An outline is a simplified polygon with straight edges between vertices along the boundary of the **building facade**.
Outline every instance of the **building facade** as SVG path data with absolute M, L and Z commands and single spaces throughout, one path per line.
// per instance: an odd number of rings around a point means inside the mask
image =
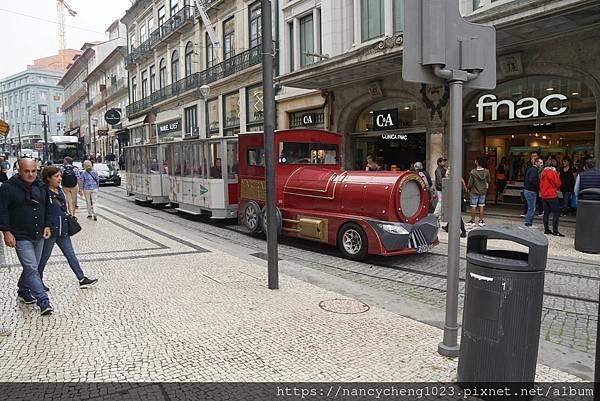
M 58 85 L 62 73 L 57 71 L 38 69 L 29 69 L 19 73 L 0 80 L 0 120 L 4 120 L 12 127 L 6 141 L 5 151 L 9 151 L 14 155 L 21 149 L 34 149 L 36 143 L 44 141 L 44 119 L 40 112 L 42 108 L 46 110 L 47 136 L 60 135 L 64 129 L 64 114 L 61 108 L 63 100 L 63 88 Z
M 338 0 L 305 1 L 299 0 L 280 4 L 280 83 L 283 87 L 278 96 L 278 124 L 284 127 L 299 124 L 313 124 L 345 134 L 345 165 L 349 168 L 364 168 L 366 155 L 371 154 L 387 167 L 409 168 L 414 161 L 423 161 L 432 172 L 437 158 L 446 154 L 448 125 L 448 88 L 441 86 L 423 85 L 405 82 L 401 79 L 403 0 Z M 597 2 L 586 0 L 527 1 L 503 0 L 461 1 L 461 9 L 466 18 L 473 22 L 495 26 L 497 30 L 498 89 L 489 92 L 465 91 L 465 171 L 469 170 L 476 155 L 487 155 L 491 165 L 512 154 L 514 165 L 520 164 L 519 156 L 530 148 L 537 148 L 544 154 L 578 159 L 600 154 L 598 118 L 599 68 L 599 36 L 597 26 L 600 15 Z M 527 110 L 518 111 L 519 104 L 533 107 L 534 101 L 526 98 L 536 98 L 538 112 Z M 477 104 L 484 113 L 479 117 Z
M 128 39 L 128 53 L 126 64 L 129 74 L 130 103 L 127 108 L 128 124 L 132 145 L 180 140 L 190 138 L 207 138 L 215 136 L 231 136 L 247 131 L 262 130 L 263 120 L 262 74 L 261 70 L 262 56 L 260 41 L 261 14 L 259 1 L 233 0 L 208 1 L 206 10 L 214 26 L 219 45 L 214 47 L 193 3 L 186 1 L 166 0 L 144 1 L 138 0 L 127 12 L 122 20 L 127 25 Z M 237 150 L 231 148 L 231 157 L 235 157 Z M 220 151 L 212 148 L 215 155 Z

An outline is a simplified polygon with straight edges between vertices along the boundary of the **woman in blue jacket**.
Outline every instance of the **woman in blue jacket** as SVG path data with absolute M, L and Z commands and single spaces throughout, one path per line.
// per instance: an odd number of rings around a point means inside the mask
M 79 282 L 80 288 L 86 288 L 97 283 L 98 279 L 91 279 L 86 277 L 75 254 L 69 234 L 67 218 L 68 213 L 65 195 L 60 186 L 62 180 L 60 168 L 52 166 L 44 168 L 42 174 L 43 179 L 47 187 L 49 196 L 49 210 L 52 235 L 49 239 L 45 241 L 41 259 L 38 268 L 40 276 L 43 280 L 43 271 L 51 255 L 55 243 L 57 244 L 66 258 L 72 270 L 75 274 Z M 44 288 L 47 292 L 49 289 L 44 284 Z

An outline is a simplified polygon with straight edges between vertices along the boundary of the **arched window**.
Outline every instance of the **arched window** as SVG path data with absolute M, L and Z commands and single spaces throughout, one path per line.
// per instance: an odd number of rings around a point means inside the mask
M 166 83 L 166 63 L 164 58 L 160 60 L 159 67 L 159 88 L 161 88 L 165 87 Z
M 192 60 L 194 49 L 193 51 L 193 46 L 192 42 L 188 42 L 185 49 L 185 76 L 188 76 L 192 74 Z
M 178 53 L 175 49 L 172 54 L 171 59 L 171 83 L 174 83 L 178 81 L 179 77 L 179 60 Z

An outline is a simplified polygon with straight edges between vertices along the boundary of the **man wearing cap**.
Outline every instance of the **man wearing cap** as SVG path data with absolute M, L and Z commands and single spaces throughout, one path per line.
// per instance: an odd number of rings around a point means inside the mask
M 438 201 L 434 211 L 434 215 L 439 219 L 441 218 L 442 206 L 442 181 L 446 174 L 446 167 L 445 169 L 447 159 L 443 157 L 439 157 L 437 161 L 437 167 L 435 171 L 435 188 Z

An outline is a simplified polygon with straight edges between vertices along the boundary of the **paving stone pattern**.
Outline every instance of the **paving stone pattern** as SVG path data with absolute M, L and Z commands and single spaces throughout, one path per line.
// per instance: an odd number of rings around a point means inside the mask
M 82 291 L 63 257 L 56 250 L 45 278 L 56 310 L 52 316 L 39 316 L 37 307 L 16 303 L 15 286 L 20 268 L 0 269 L 0 317 L 13 328 L 13 334 L 0 340 L 0 382 L 29 382 L 217 381 L 450 381 L 455 378 L 456 361 L 442 357 L 436 352 L 441 330 L 375 307 L 361 313 L 333 313 L 318 307 L 323 300 L 345 299 L 341 295 L 284 275 L 280 279 L 281 291 L 266 290 L 265 268 L 218 251 L 204 252 L 201 248 L 211 244 L 190 245 L 165 232 L 140 225 L 103 210 L 99 221 L 93 222 L 80 217 L 84 230 L 72 239 L 86 273 L 99 279 L 99 285 Z M 576 377 L 540 365 L 537 380 L 577 381 Z M 14 250 L 7 250 L 7 266 L 15 263 Z

